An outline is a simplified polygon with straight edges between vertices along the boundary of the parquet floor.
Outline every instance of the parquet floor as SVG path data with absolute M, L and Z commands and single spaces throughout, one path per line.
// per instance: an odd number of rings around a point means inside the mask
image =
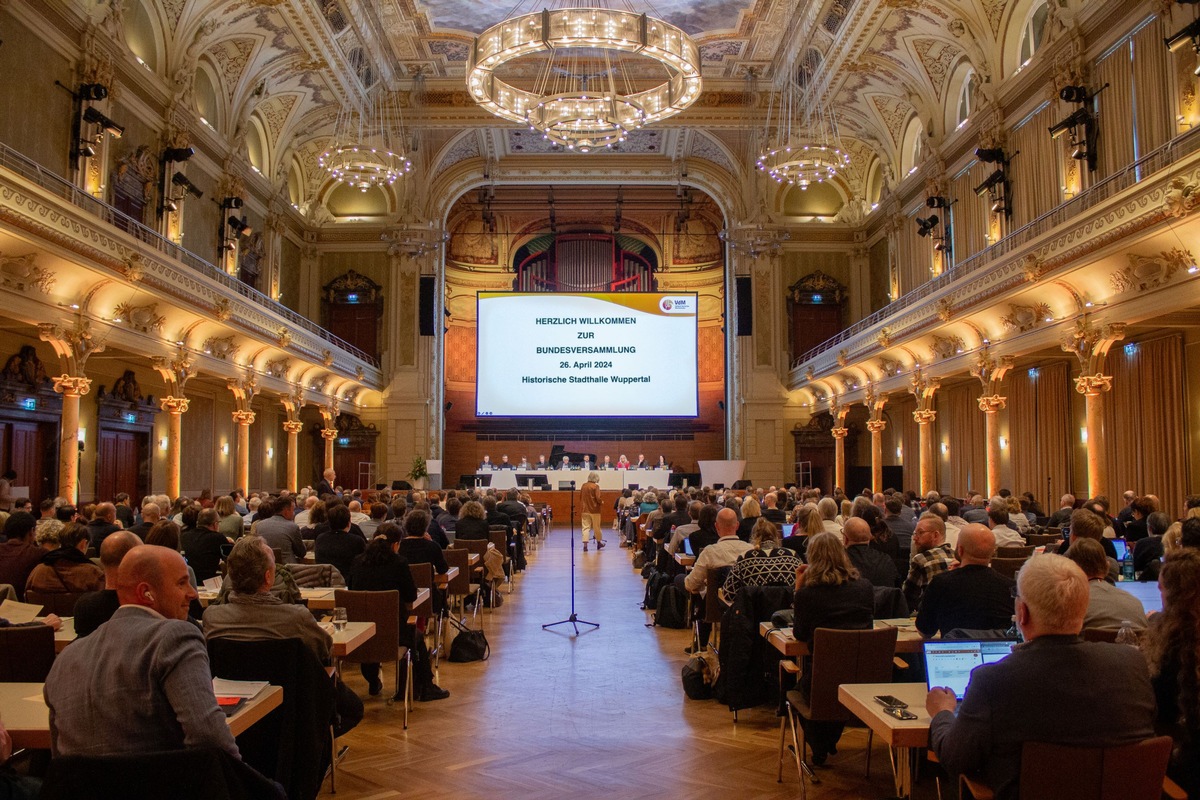
M 545 632 L 541 626 L 570 615 L 570 545 L 568 529 L 560 526 L 529 559 L 529 569 L 516 578 L 515 591 L 499 609 L 482 611 L 493 654 L 487 663 L 441 664 L 440 683 L 453 694 L 447 700 L 415 706 L 408 731 L 402 730 L 400 705 L 388 707 L 382 698 L 367 698 L 365 684 L 354 665 L 346 668 L 346 680 L 366 701 L 365 721 L 341 740 L 351 748 L 338 770 L 338 797 L 347 800 L 387 798 L 621 798 L 686 797 L 690 799 L 795 798 L 800 793 L 794 770 L 776 783 L 777 719 L 769 708 L 744 710 L 735 726 L 729 710 L 713 701 L 688 701 L 679 680 L 689 632 L 644 627 L 650 616 L 639 608 L 644 582 L 631 568 L 629 554 L 613 540 L 603 552 L 575 553 L 578 616 L 601 624 L 598 629 L 573 637 L 569 625 Z M 818 771 L 823 784 L 809 787 L 809 797 L 824 800 L 888 797 L 892 792 L 886 748 L 875 744 L 871 780 L 864 779 L 865 730 L 849 729 L 828 765 Z M 931 781 L 917 795 L 933 796 Z

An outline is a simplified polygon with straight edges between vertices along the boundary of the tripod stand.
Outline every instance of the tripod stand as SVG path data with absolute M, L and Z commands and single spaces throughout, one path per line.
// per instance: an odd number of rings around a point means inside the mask
M 578 625 L 582 624 L 591 626 L 598 629 L 599 624 L 578 618 L 575 608 L 575 543 L 574 534 L 575 528 L 574 521 L 575 500 L 574 496 L 575 482 L 570 481 L 570 511 L 571 527 L 570 531 L 571 543 L 571 615 L 566 619 L 542 625 L 543 629 L 547 630 L 559 625 L 572 624 L 576 637 L 580 633 Z

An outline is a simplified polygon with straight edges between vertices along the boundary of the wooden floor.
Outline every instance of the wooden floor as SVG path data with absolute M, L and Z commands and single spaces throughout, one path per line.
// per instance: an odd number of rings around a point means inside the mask
M 441 664 L 440 683 L 453 694 L 447 700 L 415 706 L 408 731 L 402 729 L 400 707 L 366 695 L 366 686 L 355 666 L 346 667 L 346 680 L 367 702 L 365 722 L 341 740 L 351 748 L 338 770 L 338 797 L 348 800 L 404 797 L 499 798 L 799 798 L 794 768 L 781 785 L 775 781 L 779 723 L 770 708 L 744 710 L 736 726 L 728 709 L 712 701 L 690 701 L 683 695 L 680 679 L 689 633 L 645 626 L 650 614 L 640 609 L 644 582 L 632 568 L 628 552 L 612 541 L 602 553 L 575 550 L 578 617 L 600 623 L 600 627 L 574 638 L 569 625 L 546 631 L 540 626 L 570 616 L 570 532 L 560 527 L 529 560 L 529 569 L 517 577 L 514 592 L 497 611 L 483 611 L 493 656 L 486 663 Z M 870 782 L 864 778 L 865 730 L 848 729 L 831 761 L 817 772 L 823 784 L 809 787 L 809 798 L 885 798 L 893 793 L 886 748 L 875 744 Z M 917 796 L 933 797 L 932 781 L 925 781 Z

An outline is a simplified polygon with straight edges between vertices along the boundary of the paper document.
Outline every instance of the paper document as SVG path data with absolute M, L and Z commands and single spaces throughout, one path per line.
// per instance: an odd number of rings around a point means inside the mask
M 43 609 L 43 605 L 24 603 L 9 599 L 0 604 L 0 617 L 15 625 L 34 621 L 36 617 L 40 616 Z
M 206 590 L 214 593 L 218 593 L 222 586 L 223 579 L 220 577 L 208 578 L 203 582 L 203 586 Z
M 270 684 L 265 681 L 235 681 L 214 677 L 212 682 L 215 695 L 225 697 L 253 698 Z

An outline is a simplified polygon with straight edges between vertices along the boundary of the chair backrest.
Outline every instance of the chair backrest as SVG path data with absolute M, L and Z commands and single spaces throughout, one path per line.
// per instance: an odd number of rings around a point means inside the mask
M 434 585 L 432 564 L 425 562 L 408 564 L 415 585 L 418 589 L 425 588 L 430 590 L 430 598 L 412 609 L 411 613 L 419 617 L 429 617 L 433 613 L 432 600 Z
M 993 558 L 991 561 L 991 568 L 999 574 L 1010 579 L 1015 579 L 1018 572 L 1028 559 L 1026 558 Z
M 55 659 L 55 649 L 54 630 L 49 626 L 40 624 L 35 626 L 24 626 L 0 628 L 0 682 L 22 682 L 39 683 L 44 682 Z
M 720 592 L 716 590 L 723 585 L 733 567 L 729 566 L 715 568 L 709 576 L 709 587 L 704 596 L 705 602 L 703 621 L 709 624 L 720 624 L 723 616 L 728 607 L 720 598 Z
M 342 659 L 351 663 L 389 663 L 398 660 L 400 612 L 399 592 L 395 590 L 383 591 L 356 591 L 337 589 L 334 594 L 336 606 L 346 608 L 348 620 L 354 622 L 375 622 L 376 634 Z
M 317 564 L 295 563 L 287 565 L 298 587 L 303 588 L 344 588 L 346 583 L 344 578 L 336 566 L 329 564 Z
M 170 797 L 176 800 L 226 800 L 233 798 L 253 797 L 265 800 L 286 800 L 287 796 L 280 787 L 247 764 L 219 748 L 191 748 L 180 750 L 96 757 L 82 756 L 59 756 L 50 760 L 39 797 L 49 800 L 102 800 L 113 797 Z
M 465 595 L 469 593 L 470 575 L 470 569 L 468 564 L 469 552 L 464 548 L 452 547 L 445 550 L 444 554 L 448 567 L 458 567 L 459 573 L 447 583 L 447 594 L 454 596 Z
M 283 688 L 282 704 L 236 738 L 244 762 L 283 785 L 289 797 L 315 798 L 322 784 L 332 751 L 332 724 L 335 712 L 334 684 L 315 655 L 301 640 L 293 638 L 240 641 L 228 639 L 209 639 L 207 643 L 211 671 L 214 676 L 235 680 L 263 680 Z
M 1062 536 L 1060 532 L 1056 534 L 1029 534 L 1026 538 L 1027 543 L 1035 548 L 1039 546 L 1043 546 L 1057 543 L 1062 541 Z
M 1125 745 L 1089 748 L 1030 742 L 1023 744 L 1019 795 L 1024 798 L 1044 797 L 1059 800 L 1157 800 L 1162 796 L 1163 780 L 1172 747 L 1172 739 L 1166 735 Z
M 889 626 L 878 630 L 847 630 L 820 628 L 815 630 L 812 652 L 812 683 L 810 691 L 810 704 L 813 720 L 848 721 L 854 717 L 837 699 L 838 685 L 845 683 L 886 683 L 892 679 L 892 668 L 898 630 Z
M 1115 643 L 1120 629 L 1115 627 L 1085 627 L 1082 631 L 1081 636 L 1085 641 L 1107 643 Z M 1146 630 L 1134 629 L 1134 633 L 1140 641 Z
M 1019 559 L 1023 559 L 1031 557 L 1034 553 L 1036 546 L 1032 544 L 1026 545 L 1011 545 L 1001 546 L 996 548 L 996 556 L 1000 558 Z
M 480 559 L 474 567 L 476 569 L 482 570 L 483 564 L 483 559 L 488 549 L 489 542 L 484 540 L 460 540 L 455 541 L 455 547 L 462 547 L 470 554 L 479 555 Z
M 25 603 L 43 606 L 43 614 L 55 614 L 61 617 L 67 617 L 72 616 L 76 602 L 87 592 L 41 592 L 33 590 L 27 590 L 25 594 Z
M 489 527 L 489 535 L 488 540 L 507 560 L 508 556 L 507 533 L 508 529 L 503 526 L 493 525 Z

